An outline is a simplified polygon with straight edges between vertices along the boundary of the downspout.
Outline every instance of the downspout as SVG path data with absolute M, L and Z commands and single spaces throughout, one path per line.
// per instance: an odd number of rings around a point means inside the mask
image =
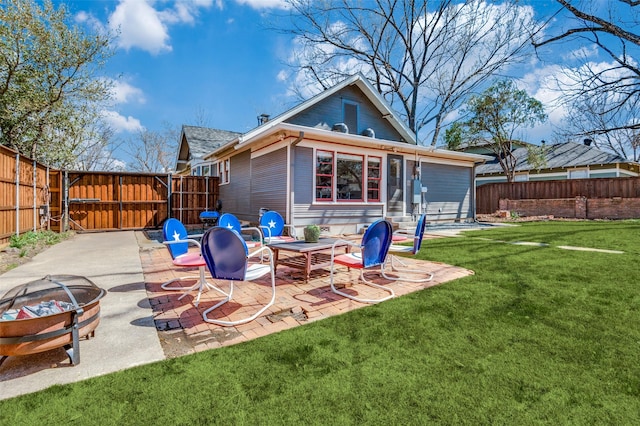
M 295 182 L 295 153 L 293 149 L 303 140 L 304 136 L 304 132 L 300 131 L 298 137 L 293 141 L 289 147 L 290 163 L 291 163 L 290 172 L 290 179 L 289 186 L 290 184 L 289 205 L 288 212 L 286 222 L 292 225 L 294 224 L 294 214 L 293 214 L 295 202 L 295 191 L 293 190 Z

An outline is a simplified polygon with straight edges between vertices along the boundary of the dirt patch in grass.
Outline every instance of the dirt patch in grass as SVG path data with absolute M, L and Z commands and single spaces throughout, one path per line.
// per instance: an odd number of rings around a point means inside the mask
M 505 216 L 498 213 L 492 214 L 478 214 L 476 217 L 477 221 L 481 222 L 496 223 L 506 223 L 521 222 L 542 221 L 561 220 L 565 220 L 567 219 L 556 218 L 552 215 L 529 216 L 509 215 Z
M 34 256 L 50 247 L 50 246 L 42 242 L 35 245 L 20 249 L 12 247 L 6 247 L 0 251 L 0 275 L 21 265 L 30 261 Z
M 73 233 L 71 232 L 60 234 L 51 234 L 50 231 L 44 231 L 43 237 L 29 239 L 28 243 L 24 243 L 22 247 L 11 247 L 8 245 L 0 249 L 0 276 L 6 272 L 30 261 L 36 255 L 46 250 L 57 243 L 65 239 L 72 238 Z M 29 236 L 30 233 L 22 234 Z M 55 235 L 55 239 L 50 236 Z

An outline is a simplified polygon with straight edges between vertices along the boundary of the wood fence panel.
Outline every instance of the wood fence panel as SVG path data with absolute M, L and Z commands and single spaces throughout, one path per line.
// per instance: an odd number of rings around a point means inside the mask
M 49 213 L 50 221 L 49 226 L 51 230 L 58 232 L 62 232 L 62 219 L 63 209 L 62 178 L 62 172 L 59 170 L 50 170 L 49 175 L 46 198 L 47 196 L 49 203 Z
M 213 210 L 218 199 L 218 177 L 185 177 L 166 174 L 93 172 L 52 170 L 27 158 L 4 146 L 0 146 L 0 246 L 7 244 L 11 236 L 31 230 L 47 228 L 60 232 L 69 229 L 80 231 L 159 228 L 168 217 L 177 217 L 187 225 L 200 224 L 199 214 L 206 210 Z
M 173 178 L 172 187 L 172 195 L 171 200 L 172 216 L 180 220 L 186 224 L 197 224 L 201 223 L 199 217 L 200 213 L 207 210 L 211 211 L 215 209 L 215 206 L 218 199 L 218 177 L 178 176 Z
M 47 167 L 37 163 L 27 157 L 19 155 L 15 151 L 4 146 L 0 146 L 0 246 L 8 243 L 12 235 L 41 229 L 47 225 L 45 211 L 42 207 L 46 205 L 48 192 L 46 183 L 48 171 Z
M 213 177 L 193 177 L 171 176 L 171 196 L 169 201 L 168 179 L 170 175 L 162 174 L 84 172 L 68 172 L 69 188 L 69 208 L 70 228 L 80 231 L 130 229 L 159 228 L 169 216 L 169 202 L 171 206 L 171 215 L 178 218 L 186 225 L 200 224 L 199 214 L 205 210 L 214 208 L 218 194 L 218 179 Z

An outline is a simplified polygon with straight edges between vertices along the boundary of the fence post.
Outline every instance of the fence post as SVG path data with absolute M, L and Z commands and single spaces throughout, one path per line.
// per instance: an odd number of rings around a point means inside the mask
M 205 211 L 207 211 L 209 210 L 208 206 L 209 194 L 209 176 L 205 176 Z
M 62 227 L 62 232 L 67 232 L 69 229 L 69 213 L 68 209 L 69 205 L 68 198 L 69 185 L 68 176 L 68 172 L 65 168 L 63 176 L 63 204 Z
M 179 216 L 179 220 L 184 223 L 183 218 L 183 177 L 181 174 L 180 179 L 180 192 L 179 190 L 180 195 L 180 199 Z
M 170 172 L 167 176 L 167 210 L 168 208 L 167 214 L 167 218 L 171 218 L 172 216 L 172 210 L 171 212 L 172 206 L 171 200 L 172 196 L 172 186 L 173 182 L 171 173 Z
M 15 175 L 15 179 L 16 185 L 15 191 L 16 205 L 15 210 L 15 218 L 16 224 L 15 235 L 18 236 L 20 235 L 20 173 L 20 154 L 16 153 L 15 162 L 16 160 Z
M 50 180 L 50 169 L 47 164 L 46 170 L 45 191 L 45 213 L 46 229 L 47 231 L 51 229 L 51 203 Z
M 120 173 L 120 175 L 118 175 L 118 190 L 119 204 L 118 202 L 119 210 L 119 218 L 118 229 L 123 229 L 123 177 Z
M 37 188 L 36 184 L 37 176 L 37 164 L 34 159 L 32 162 L 32 175 L 33 183 L 32 181 L 33 199 L 33 204 L 32 208 L 33 212 L 33 226 L 32 228 L 34 232 L 37 230 L 36 224 L 37 222 Z

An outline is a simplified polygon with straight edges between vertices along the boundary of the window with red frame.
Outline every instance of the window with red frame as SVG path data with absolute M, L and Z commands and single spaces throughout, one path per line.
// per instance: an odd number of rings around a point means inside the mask
M 367 201 L 380 201 L 381 168 L 381 157 L 368 157 L 367 164 Z
M 318 150 L 316 154 L 316 201 L 333 201 L 333 179 L 334 175 L 333 170 L 333 153 L 328 151 L 322 151 Z
M 353 154 L 337 153 L 336 158 L 336 195 L 337 201 L 364 201 L 363 184 L 363 170 L 364 156 Z
M 316 201 L 335 202 L 360 202 L 364 201 L 379 202 L 380 196 L 382 175 L 381 170 L 382 158 L 373 156 L 367 157 L 359 154 L 337 153 L 330 151 L 317 150 L 316 155 Z

